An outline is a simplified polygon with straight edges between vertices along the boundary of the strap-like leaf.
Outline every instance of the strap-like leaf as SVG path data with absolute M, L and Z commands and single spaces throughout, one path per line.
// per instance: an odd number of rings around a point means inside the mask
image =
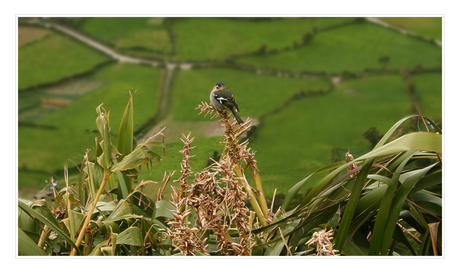
M 416 152 L 414 151 L 410 151 L 403 154 L 405 159 L 399 166 L 393 175 L 390 183 L 387 188 L 381 203 L 379 209 L 375 224 L 369 251 L 369 255 L 378 255 L 381 253 L 386 255 L 387 251 L 382 251 L 382 244 L 385 232 L 387 222 L 392 202 L 401 174 L 407 163 L 412 157 Z
M 44 252 L 22 229 L 18 228 L 18 252 L 19 256 L 47 256 Z
M 118 131 L 117 148 L 120 155 L 119 159 L 120 161 L 126 156 L 132 152 L 133 148 L 133 124 L 134 117 L 133 96 L 130 91 L 130 98 L 123 114 Z M 132 179 L 126 175 L 128 173 L 124 171 L 125 172 L 117 172 L 118 179 L 118 199 L 126 199 L 132 190 Z M 114 159 L 115 163 L 118 162 Z
M 410 173 L 411 175 L 403 180 L 401 186 L 396 193 L 391 203 L 391 208 L 387 219 L 387 223 L 385 228 L 385 232 L 382 241 L 382 246 L 381 251 L 383 253 L 389 249 L 393 235 L 394 230 L 402 208 L 404 202 L 406 198 L 409 194 L 412 188 L 418 181 L 421 178 L 432 168 L 438 163 L 434 164 Z
M 151 137 L 143 143 L 138 145 L 130 154 L 124 157 L 122 161 L 119 162 L 112 166 L 111 172 L 124 171 L 133 169 L 148 163 L 152 161 L 157 162 L 161 161 L 161 156 L 150 149 L 153 147 L 160 147 L 164 148 L 164 143 L 158 143 L 158 141 L 152 142 L 152 139 L 156 138 L 159 135 L 164 136 L 160 133 Z
M 72 246 L 78 250 L 78 249 L 73 241 L 60 227 L 56 225 L 56 221 L 52 221 L 42 215 L 21 201 L 19 199 L 18 204 L 18 206 L 31 217 L 35 218 L 41 222 L 46 225 L 52 230 L 62 237 Z
M 346 206 L 336 239 L 336 249 L 341 250 L 345 242 L 351 222 L 353 217 L 364 185 L 367 180 L 367 176 L 375 159 L 371 158 L 366 160 L 363 165 L 363 167 L 359 173 L 357 177 L 356 181 L 354 185 L 348 202 Z
M 290 189 L 287 193 L 283 203 L 283 208 L 286 209 L 297 194 L 300 190 L 305 184 L 308 179 L 312 176 L 316 174 L 336 168 L 341 166 L 345 162 L 341 161 L 343 162 L 338 162 L 331 164 L 328 165 L 314 172 L 310 175 L 299 182 L 292 187 Z
M 143 241 L 140 229 L 136 227 L 132 227 L 125 230 L 118 235 L 117 243 L 120 244 L 135 245 L 139 245 L 139 246 L 143 245 Z

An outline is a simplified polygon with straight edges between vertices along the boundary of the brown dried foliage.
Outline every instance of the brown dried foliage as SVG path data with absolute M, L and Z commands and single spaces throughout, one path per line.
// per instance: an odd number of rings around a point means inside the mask
M 167 235 L 173 239 L 173 246 L 184 255 L 193 255 L 194 248 L 204 254 L 209 255 L 206 251 L 206 239 L 201 240 L 199 236 L 203 236 L 207 231 L 211 231 L 216 237 L 217 249 L 211 253 L 218 253 L 222 255 L 250 255 L 250 251 L 255 245 L 254 236 L 251 232 L 250 215 L 250 210 L 246 207 L 245 202 L 252 193 L 249 187 L 243 184 L 243 180 L 236 175 L 235 170 L 244 171 L 244 167 L 248 167 L 254 172 L 259 173 L 254 156 L 247 147 L 247 142 L 240 144 L 238 140 L 252 125 L 249 119 L 241 125 L 231 120 L 231 116 L 224 112 L 219 112 L 207 103 L 203 102 L 197 108 L 201 113 L 212 114 L 211 118 L 218 117 L 221 124 L 226 130 L 223 136 L 225 147 L 219 161 L 214 163 L 200 172 L 195 173 L 193 181 L 190 185 L 188 179 L 192 173 L 189 161 L 192 148 L 191 145 L 193 138 L 183 135 L 184 149 L 180 151 L 183 157 L 181 176 L 176 182 L 180 183 L 180 192 L 174 189 L 172 203 L 176 209 L 173 213 L 175 219 L 169 222 L 172 226 Z M 189 229 L 190 225 L 186 218 L 193 210 L 196 214 L 195 227 Z M 237 238 L 231 237 L 229 233 L 231 230 L 239 232 Z
M 354 159 L 353 155 L 351 154 L 349 150 L 348 151 L 345 155 L 347 164 L 348 162 L 352 162 Z M 347 168 L 349 172 L 356 168 L 357 168 L 357 167 L 356 163 L 353 163 Z M 347 177 L 350 179 L 351 179 L 359 172 L 357 172 L 355 173 L 351 174 Z
M 333 249 L 333 245 L 330 240 L 334 239 L 333 238 L 332 236 L 334 231 L 332 229 L 326 232 L 326 228 L 321 231 L 313 233 L 312 238 L 305 244 L 309 246 L 314 245 L 316 245 L 316 252 L 317 250 L 316 256 L 337 256 L 335 253 L 340 251 Z

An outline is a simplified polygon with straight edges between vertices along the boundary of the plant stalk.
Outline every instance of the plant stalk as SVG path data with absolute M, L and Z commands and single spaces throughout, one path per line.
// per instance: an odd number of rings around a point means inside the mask
M 44 225 L 43 231 L 41 233 L 40 240 L 39 238 L 38 246 L 42 249 L 43 249 L 45 242 L 46 238 L 47 239 L 51 232 L 50 228 L 46 225 Z
M 103 191 L 105 187 L 105 185 L 110 174 L 106 169 L 104 177 L 97 194 L 95 199 L 94 199 L 90 209 L 87 215 L 82 228 L 80 232 L 79 236 L 76 242 L 76 247 L 78 247 L 83 239 L 85 235 L 86 231 L 86 229 L 89 225 L 89 221 L 97 203 L 99 199 L 99 198 Z M 75 256 L 76 252 L 76 248 L 73 248 L 70 254 L 70 256 Z
M 267 222 L 263 213 L 252 192 L 251 188 L 247 182 L 247 181 L 240 167 L 238 166 L 234 166 L 234 168 L 235 172 L 240 179 L 240 181 L 245 189 L 249 197 L 249 200 L 257 215 L 263 226 L 267 226 Z
M 263 212 L 264 216 L 267 217 L 268 213 L 268 209 L 266 201 L 264 195 L 261 182 L 260 175 L 257 171 L 253 170 L 253 168 L 251 165 L 251 171 L 252 175 L 256 188 L 259 191 L 257 192 L 256 193 L 257 197 Z
M 84 249 L 84 255 L 86 255 L 90 254 L 92 249 L 91 250 L 92 234 L 91 229 L 88 231 L 90 231 L 88 235 L 87 233 L 85 236 L 85 245 L 86 245 Z

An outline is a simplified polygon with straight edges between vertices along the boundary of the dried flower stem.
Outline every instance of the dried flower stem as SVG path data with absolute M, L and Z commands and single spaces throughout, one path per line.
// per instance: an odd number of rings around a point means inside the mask
M 183 156 L 183 160 L 181 164 L 181 177 L 177 180 L 174 182 L 180 182 L 180 186 L 181 188 L 182 194 L 184 194 L 187 188 L 187 179 L 192 172 L 191 173 L 191 168 L 189 163 L 189 159 L 194 157 L 195 156 L 190 156 L 190 152 L 195 148 L 190 146 L 194 139 L 194 137 L 190 138 L 191 133 L 190 132 L 187 136 L 183 135 L 182 136 L 181 140 L 184 144 L 183 150 L 179 151 Z
M 173 193 L 171 194 L 172 200 L 170 201 L 176 209 L 172 213 L 175 219 L 167 222 L 172 226 L 168 230 L 167 237 L 172 239 L 172 245 L 184 255 L 187 256 L 195 255 L 195 251 L 199 251 L 205 255 L 209 255 L 206 249 L 205 240 L 201 240 L 198 236 L 198 228 L 189 228 L 190 223 L 187 218 L 191 211 L 187 206 L 187 202 L 189 198 L 187 195 L 191 193 L 188 191 L 190 187 L 187 183 L 188 176 L 192 173 L 189 161 L 193 156 L 190 156 L 190 152 L 194 147 L 190 146 L 194 138 L 190 138 L 190 132 L 187 136 L 183 135 L 183 139 L 181 139 L 184 144 L 184 148 L 180 152 L 183 156 L 183 160 L 181 164 L 181 175 L 179 179 L 174 181 L 180 183 L 180 193 L 173 187 Z
M 285 239 L 283 235 L 282 231 L 280 227 L 278 227 L 279 232 L 282 239 L 286 248 L 286 249 L 290 255 L 291 257 L 292 255 L 290 248 L 289 248 Z
M 172 172 L 167 175 L 165 170 L 161 183 L 160 182 L 160 187 L 157 194 L 157 201 L 163 200 L 162 199 L 162 197 L 165 189 L 172 176 L 174 175 L 175 171 Z
M 418 239 L 415 235 L 410 232 L 399 223 L 397 223 L 398 226 L 412 238 L 418 243 L 420 244 L 422 243 L 420 239 Z
M 181 192 L 176 192 L 174 187 L 173 189 L 172 199 L 170 202 L 174 205 L 175 209 L 172 213 L 175 219 L 167 222 L 172 226 L 168 230 L 167 237 L 172 239 L 172 245 L 178 250 L 185 256 L 190 256 L 194 255 L 197 250 L 206 255 L 209 255 L 204 244 L 205 240 L 201 240 L 197 235 L 198 229 L 196 228 L 188 228 L 189 223 L 186 219 L 191 212 L 190 210 L 182 210 L 183 206 L 185 206 L 185 202 L 186 198 L 182 198 Z
M 211 114 L 212 118 L 217 117 L 225 130 L 223 143 L 225 146 L 220 159 L 201 172 L 195 174 L 194 182 L 190 186 L 180 185 L 188 204 L 197 214 L 195 225 L 200 231 L 212 230 L 216 236 L 217 246 L 217 251 L 224 255 L 250 255 L 252 249 L 256 244 L 252 230 L 252 224 L 254 216 L 245 205 L 245 200 L 249 200 L 262 225 L 267 225 L 268 209 L 263 195 L 261 182 L 254 156 L 247 147 L 247 143 L 239 143 L 238 138 L 253 126 L 249 119 L 241 125 L 237 124 L 227 112 L 218 110 L 203 101 L 198 107 L 200 113 Z M 257 191 L 255 196 L 245 176 L 243 167 L 250 167 Z M 239 235 L 237 241 L 229 236 L 230 227 L 236 227 Z M 183 139 L 185 146 L 181 153 L 188 155 L 187 144 L 189 136 Z M 184 175 L 189 175 L 184 162 L 189 159 L 185 158 L 182 168 Z

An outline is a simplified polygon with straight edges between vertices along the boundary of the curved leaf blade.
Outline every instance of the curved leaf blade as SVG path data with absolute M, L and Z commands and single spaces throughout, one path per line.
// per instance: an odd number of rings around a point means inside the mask
M 336 237 L 336 246 L 338 250 L 341 250 L 345 242 L 347 234 L 359 200 L 364 185 L 367 180 L 367 176 L 372 166 L 374 159 L 367 159 L 364 163 L 362 168 L 357 177 L 356 181 L 354 185 L 348 202 L 346 206 L 342 220 L 340 224 L 339 230 Z
M 130 96 L 130 100 L 129 100 L 122 117 L 119 128 L 118 133 L 117 147 L 118 151 L 121 154 L 121 158 L 129 154 L 133 149 L 133 126 L 134 114 L 133 99 L 133 95 L 129 92 Z
M 387 222 L 390 211 L 393 198 L 396 191 L 397 185 L 400 179 L 400 176 L 407 163 L 412 157 L 416 152 L 414 151 L 409 151 L 402 155 L 405 159 L 398 167 L 393 175 L 390 183 L 387 188 L 383 198 L 381 202 L 374 227 L 374 230 L 372 234 L 372 239 L 370 244 L 369 255 L 378 255 L 381 253 L 386 255 L 387 251 L 382 250 L 383 242 L 384 235 Z
M 291 202 L 300 190 L 305 184 L 307 180 L 311 177 L 316 174 L 336 168 L 342 165 L 343 165 L 344 161 L 340 162 L 338 162 L 330 164 L 314 172 L 310 175 L 299 182 L 289 189 L 283 202 L 283 209 L 287 209 L 287 208 Z
M 43 250 L 25 233 L 22 229 L 18 228 L 18 247 L 19 251 L 18 252 L 19 256 L 47 256 Z
M 140 246 L 143 245 L 143 240 L 142 235 L 140 229 L 136 227 L 132 227 L 125 230 L 118 235 L 117 244 L 136 245 Z
M 404 179 L 401 186 L 397 191 L 391 203 L 391 207 L 387 221 L 384 234 L 382 241 L 382 246 L 381 251 L 387 251 L 390 246 L 396 224 L 404 202 L 406 198 L 409 194 L 414 185 L 432 168 L 438 163 L 434 164 L 419 170 L 412 172 L 410 176 Z
M 21 201 L 19 199 L 18 204 L 18 206 L 25 212 L 30 216 L 35 218 L 42 222 L 44 224 L 51 228 L 54 231 L 66 240 L 70 245 L 78 250 L 78 249 L 72 239 L 58 226 L 57 226 L 55 221 L 51 221 Z
M 423 132 L 416 132 L 407 134 L 391 142 L 373 150 L 370 152 L 356 159 L 357 160 L 361 160 L 369 158 L 379 157 L 407 151 L 432 151 L 437 153 L 442 154 L 442 135 L 437 134 L 433 133 Z

